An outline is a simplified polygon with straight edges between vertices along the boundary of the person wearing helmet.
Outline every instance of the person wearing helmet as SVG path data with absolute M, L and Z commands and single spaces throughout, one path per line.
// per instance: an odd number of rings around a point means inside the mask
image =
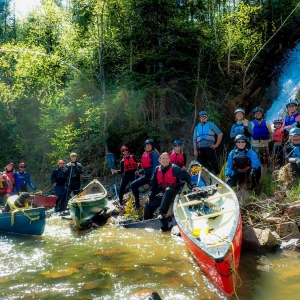
M 299 127 L 300 121 L 300 114 L 298 111 L 298 102 L 297 100 L 292 98 L 293 99 L 289 99 L 286 103 L 287 115 L 284 119 L 283 124 L 281 128 L 281 130 L 284 134 L 284 142 L 285 140 L 285 143 L 289 136 L 289 132 L 292 128 Z
M 209 167 L 211 165 L 213 169 L 213 173 L 217 175 L 220 173 L 220 169 L 215 149 L 218 147 L 221 142 L 223 135 L 222 131 L 213 123 L 208 121 L 208 113 L 205 111 L 200 111 L 199 116 L 199 124 L 195 127 L 193 135 L 193 139 L 194 155 L 199 163 L 205 167 Z M 216 141 L 215 136 L 218 136 Z
M 77 154 L 73 152 L 70 155 L 70 161 L 66 166 L 65 172 L 67 179 L 67 184 L 66 199 L 70 198 L 69 197 L 72 191 L 74 196 L 75 195 L 79 194 L 80 190 L 81 180 L 80 182 L 80 177 L 83 172 L 83 168 L 81 164 L 77 161 Z M 65 209 L 66 209 L 67 203 L 67 199 L 66 201 L 65 205 Z
M 0 207 L 3 206 L 5 206 L 7 198 L 12 195 L 13 195 L 13 191 L 14 181 L 15 181 L 13 176 L 14 168 L 14 163 L 12 162 L 8 162 L 3 172 L 0 173 Z
M 66 186 L 67 177 L 65 173 L 65 162 L 62 160 L 58 160 L 57 164 L 57 168 L 52 171 L 51 177 L 50 179 L 54 189 L 55 193 L 56 194 L 58 198 L 57 198 L 55 206 L 53 210 L 56 212 L 60 212 L 65 210 L 66 206 L 66 191 L 65 184 Z
M 19 164 L 19 170 L 18 172 L 14 172 L 13 176 L 15 180 L 15 190 L 16 194 L 19 194 L 21 192 L 28 192 L 27 186 L 28 186 L 34 191 L 36 191 L 36 189 L 33 183 L 31 182 L 30 175 L 27 171 L 26 173 L 26 163 L 23 162 Z
M 260 107 L 255 107 L 252 112 L 255 119 L 251 121 L 251 126 L 253 129 L 253 133 L 251 139 L 251 147 L 257 154 L 260 160 L 261 164 L 261 172 L 264 177 L 267 173 L 267 166 L 269 163 L 269 141 L 271 141 L 273 137 L 273 132 L 270 123 L 263 119 L 263 109 Z
M 283 148 L 284 144 L 283 139 L 283 132 L 281 131 L 282 123 L 283 125 L 283 120 L 281 117 L 277 117 L 273 120 L 274 128 L 272 143 L 273 148 L 272 150 L 272 154 L 275 166 L 282 167 L 284 163 Z
M 258 186 L 259 181 L 261 176 L 261 164 L 259 160 L 258 155 L 251 149 L 246 149 L 246 144 L 247 138 L 243 135 L 237 135 L 234 140 L 236 147 L 229 154 L 225 171 L 226 180 L 225 181 L 229 186 L 233 187 L 237 185 L 246 185 L 247 181 L 251 183 L 251 189 L 257 194 L 259 193 Z
M 141 158 L 141 169 L 135 173 L 138 177 L 140 175 L 142 176 L 132 182 L 130 187 L 135 199 L 135 204 L 133 205 L 137 208 L 141 207 L 140 206 L 139 195 L 139 190 L 138 188 L 146 184 L 149 184 L 152 177 L 155 169 L 158 165 L 159 163 L 158 158 L 159 160 L 159 155 L 158 151 L 154 148 L 154 141 L 151 139 L 147 139 L 144 144 L 145 144 L 145 151 Z
M 232 125 L 230 133 L 230 138 L 234 138 L 238 135 L 241 134 L 245 135 L 247 139 L 247 148 L 250 149 L 250 139 L 253 133 L 253 128 L 252 130 L 251 123 L 246 120 L 245 117 L 245 110 L 241 108 L 237 108 L 234 113 L 236 121 L 236 123 Z
M 290 131 L 289 135 L 290 135 L 291 142 L 286 150 L 286 154 L 285 158 L 287 163 L 289 163 L 289 165 L 293 173 L 294 177 L 293 184 L 295 185 L 299 185 L 300 181 L 300 128 L 292 128 Z
M 175 164 L 176 165 L 185 170 L 186 170 L 186 154 L 181 151 L 181 142 L 177 140 L 173 142 L 173 152 L 172 150 L 169 154 L 171 163 Z
M 112 173 L 119 174 L 123 174 L 123 175 L 120 186 L 119 194 L 119 205 L 123 207 L 123 198 L 125 191 L 127 185 L 135 180 L 136 178 L 135 172 L 136 172 L 138 166 L 138 162 L 134 155 L 131 155 L 128 147 L 124 145 L 123 145 L 120 150 L 123 157 L 120 163 L 120 170 L 112 169 L 111 170 Z

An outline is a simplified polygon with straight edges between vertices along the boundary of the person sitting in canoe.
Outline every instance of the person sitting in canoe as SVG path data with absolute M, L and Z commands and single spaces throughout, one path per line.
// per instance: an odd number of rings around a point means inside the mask
M 111 170 L 112 173 L 119 174 L 124 174 L 121 181 L 119 193 L 119 205 L 123 206 L 123 198 L 125 191 L 126 187 L 129 183 L 134 181 L 136 179 L 136 175 L 135 174 L 137 170 L 138 164 L 138 162 L 134 155 L 131 155 L 127 146 L 123 145 L 120 150 L 122 155 L 123 155 L 123 158 L 120 163 L 120 170 L 112 169 Z
M 33 183 L 31 182 L 30 175 L 26 170 L 27 165 L 23 162 L 22 161 L 19 165 L 19 170 L 18 172 L 14 172 L 13 176 L 15 180 L 15 188 L 16 194 L 19 194 L 21 192 L 28 192 L 28 190 L 27 186 L 31 186 L 29 187 L 34 191 L 36 191 L 36 189 Z
M 293 173 L 295 176 L 293 183 L 294 185 L 298 185 L 300 181 L 300 128 L 292 128 L 289 133 L 290 139 L 291 137 L 291 142 L 289 146 L 286 150 L 286 160 L 289 164 L 290 168 L 291 168 Z
M 152 218 L 154 212 L 159 205 L 159 213 L 158 217 L 162 222 L 163 226 L 162 227 L 163 231 L 167 229 L 167 224 L 164 223 L 170 205 L 174 200 L 177 193 L 180 187 L 180 182 L 186 182 L 193 191 L 202 190 L 192 180 L 188 172 L 171 163 L 169 155 L 166 151 L 160 155 L 159 159 L 160 165 L 156 167 L 155 171 L 151 180 L 151 192 L 149 198 L 149 200 L 146 204 L 144 210 L 144 219 L 146 220 Z M 155 200 L 157 194 L 162 191 L 163 193 L 162 199 L 160 204 Z
M 185 170 L 186 170 L 186 163 L 187 159 L 186 158 L 186 154 L 181 151 L 181 142 L 177 140 L 175 140 L 173 144 L 174 149 L 169 154 L 170 158 L 170 162 Z
M 158 165 L 159 154 L 158 152 L 154 147 L 154 141 L 151 139 L 147 139 L 144 144 L 145 144 L 145 151 L 141 158 L 141 169 L 138 171 L 136 171 L 136 175 L 141 175 L 143 176 L 139 178 L 132 182 L 130 187 L 135 199 L 135 203 L 134 206 L 139 209 L 140 205 L 139 196 L 139 192 L 138 188 L 146 184 L 149 184 L 152 177 L 155 169 Z
M 225 181 L 230 187 L 234 187 L 238 184 L 242 184 L 250 181 L 251 185 L 251 189 L 257 194 L 259 193 L 258 186 L 259 181 L 261 176 L 261 164 L 257 154 L 251 149 L 246 149 L 246 144 L 247 138 L 243 135 L 237 135 L 235 139 L 235 149 L 230 152 L 228 157 L 227 164 L 225 171 L 226 180 Z
M 58 198 L 57 197 L 56 203 L 54 209 L 55 212 L 64 211 L 66 207 L 66 189 L 65 187 L 67 179 L 64 169 L 65 167 L 65 163 L 62 159 L 57 162 L 57 168 L 52 171 L 51 178 L 51 182 L 54 188 L 55 194 L 56 194 Z

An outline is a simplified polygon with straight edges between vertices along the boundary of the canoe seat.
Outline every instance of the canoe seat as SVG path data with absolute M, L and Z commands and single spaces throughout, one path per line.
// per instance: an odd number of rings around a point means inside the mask
M 231 213 L 236 211 L 236 209 L 233 209 L 229 210 L 225 210 L 218 212 L 214 213 L 201 216 L 196 217 L 192 217 L 192 221 L 193 220 L 207 219 L 210 218 L 215 217 L 226 214 L 227 213 Z
M 177 205 L 177 207 L 184 206 L 196 205 L 197 204 L 203 203 L 203 200 L 197 200 L 189 201 L 188 196 L 187 194 L 186 196 L 185 196 L 188 201 L 188 202 L 183 203 L 179 205 Z M 204 202 L 207 202 L 218 199 L 218 198 L 222 198 L 222 197 L 231 195 L 233 193 L 229 192 L 227 193 L 221 194 L 210 197 L 204 200 Z

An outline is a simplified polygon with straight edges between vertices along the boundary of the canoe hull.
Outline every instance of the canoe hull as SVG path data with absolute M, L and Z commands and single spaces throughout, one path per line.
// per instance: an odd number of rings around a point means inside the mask
M 200 168 L 198 172 L 198 178 L 202 177 L 207 184 L 200 192 L 191 192 L 186 184 L 179 195 L 177 195 L 174 204 L 174 215 L 180 232 L 183 239 L 194 258 L 201 268 L 220 290 L 228 295 L 232 295 L 235 291 L 238 278 L 237 273 L 239 268 L 242 238 L 242 225 L 238 200 L 235 194 L 229 186 L 200 165 L 197 161 L 193 161 L 189 168 L 191 171 L 191 166 L 196 166 Z
M 6 212 L 0 213 L 0 232 L 11 233 L 15 234 L 28 235 L 38 236 L 43 234 L 45 226 L 45 217 L 46 219 L 45 208 L 38 208 L 26 209 L 23 213 L 22 211 L 18 211 L 14 213 L 10 212 Z
M 53 208 L 55 206 L 56 202 L 56 201 L 58 197 L 53 195 L 46 196 L 42 195 L 35 195 L 33 202 L 34 203 L 34 207 L 38 207 Z
M 103 211 L 107 205 L 108 198 L 107 197 L 107 192 L 98 180 L 94 180 L 85 187 L 81 193 L 77 195 L 70 199 L 69 204 L 69 208 L 71 215 L 73 221 L 77 228 L 80 229 L 84 228 L 92 219 Z

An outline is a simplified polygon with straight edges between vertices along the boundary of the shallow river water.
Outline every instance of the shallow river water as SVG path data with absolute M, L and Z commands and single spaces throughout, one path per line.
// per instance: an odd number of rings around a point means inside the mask
M 66 298 L 75 299 L 136 299 L 136 294 L 146 290 L 156 290 L 163 300 L 178 299 L 235 299 L 235 297 L 227 297 L 217 290 L 201 271 L 194 261 L 180 237 L 174 237 L 167 233 L 150 230 L 116 228 L 112 224 L 84 231 L 77 231 L 71 221 L 52 215 L 47 221 L 44 234 L 40 237 L 31 237 L 0 234 L 0 299 L 62 299 Z M 242 252 L 240 274 L 243 286 L 236 291 L 240 299 L 300 299 L 300 254 L 296 252 L 286 252 L 263 255 Z

